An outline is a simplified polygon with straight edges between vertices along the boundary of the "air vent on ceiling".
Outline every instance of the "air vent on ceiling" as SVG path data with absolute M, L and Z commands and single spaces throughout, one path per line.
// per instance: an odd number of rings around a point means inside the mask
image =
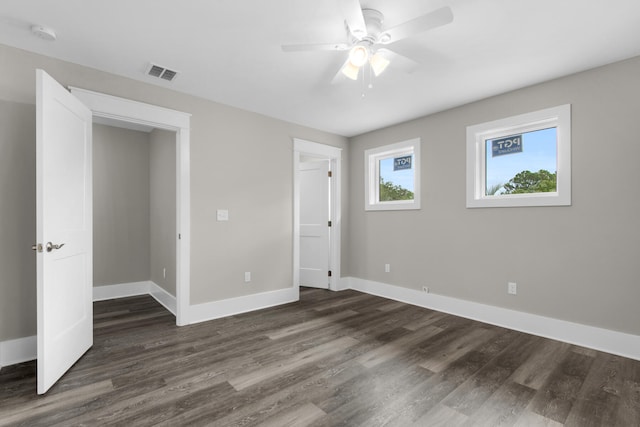
M 150 63 L 147 69 L 147 75 L 163 79 L 169 81 L 173 81 L 177 76 L 178 72 L 161 66 L 156 64 Z

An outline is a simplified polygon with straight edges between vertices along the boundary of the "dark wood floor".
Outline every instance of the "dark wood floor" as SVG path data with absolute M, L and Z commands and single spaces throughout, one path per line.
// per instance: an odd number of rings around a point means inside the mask
M 0 372 L 0 425 L 50 426 L 97 425 L 145 426 L 149 425 L 282 426 L 466 426 L 640 426 L 640 362 L 351 291 L 337 293 L 306 289 L 297 303 L 180 328 L 174 325 L 175 319 L 150 297 L 136 297 L 95 303 L 95 346 L 44 396 L 36 396 L 35 361 L 4 368 Z

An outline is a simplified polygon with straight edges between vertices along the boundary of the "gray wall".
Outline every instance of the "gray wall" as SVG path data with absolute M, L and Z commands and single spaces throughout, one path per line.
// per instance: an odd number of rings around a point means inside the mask
M 426 285 L 434 293 L 639 335 L 640 331 L 640 261 L 640 242 L 638 172 L 640 121 L 640 57 L 509 93 L 353 138 L 350 149 L 350 191 L 349 268 L 352 276 L 419 290 Z M 553 207 L 465 209 L 465 132 L 467 126 L 567 103 L 572 104 L 572 207 Z M 416 137 L 422 139 L 422 207 L 421 211 L 364 212 L 363 153 L 365 149 Z M 506 292 L 508 280 L 518 282 L 518 296 L 512 296 Z M 384 273 L 384 263 L 391 263 L 391 273 Z
M 93 183 L 94 195 L 93 212 L 94 286 L 100 286 L 149 280 L 150 262 L 150 142 L 148 133 L 115 127 L 93 124 Z
M 10 289 L 1 303 L 12 308 L 0 311 L 0 341 L 35 334 L 35 263 L 29 247 L 35 236 L 34 200 L 35 140 L 35 69 L 40 67 L 65 86 L 75 86 L 191 113 L 191 303 L 195 304 L 292 287 L 292 201 L 293 197 L 292 138 L 296 137 L 343 148 L 344 173 L 348 162 L 346 138 L 288 123 L 180 93 L 58 60 L 0 45 L 0 100 L 10 103 L 9 111 L 1 111 L 0 123 L 10 122 L 20 135 L 20 139 L 3 141 L 2 150 L 24 149 L 25 170 L 10 172 L 17 177 L 9 182 L 10 189 L 2 189 L 2 204 L 19 204 L 14 216 L 25 223 L 26 249 L 18 256 L 24 272 L 8 278 L 3 271 L 0 277 L 0 289 Z M 215 222 L 215 211 L 220 208 L 229 209 L 230 222 Z M 342 249 L 342 269 L 349 272 L 346 237 Z M 1 222 L 4 228 L 13 227 L 13 223 L 2 210 Z M 348 201 L 348 181 L 344 178 L 343 201 Z M 244 283 L 244 271 L 252 271 L 252 283 Z M 29 104 L 15 110 L 13 105 Z M 23 143 L 30 147 L 17 147 Z M 344 227 L 348 229 L 346 217 Z
M 176 174 L 176 136 L 175 132 L 160 130 L 153 130 L 150 134 L 150 246 L 150 279 L 172 295 L 176 296 Z M 166 275 L 162 272 L 166 268 Z
M 35 332 L 36 288 L 36 257 L 31 248 L 36 238 L 35 207 L 35 105 L 0 100 L 0 341 L 31 335 Z M 0 69 L 4 69 L 4 63 L 0 61 Z
M 94 286 L 100 286 L 151 280 L 175 297 L 176 217 L 176 150 L 175 133 L 161 130 L 154 130 L 150 133 L 109 126 L 93 124 L 94 162 Z M 166 277 L 162 272 L 166 268 Z

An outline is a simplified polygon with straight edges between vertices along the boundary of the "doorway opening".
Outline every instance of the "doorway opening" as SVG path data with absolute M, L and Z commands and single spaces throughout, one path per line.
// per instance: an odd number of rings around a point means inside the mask
M 175 136 L 175 221 L 176 227 L 174 235 L 175 243 L 175 306 L 176 324 L 180 326 L 188 324 L 190 265 L 190 162 L 189 154 L 190 136 L 190 114 L 112 96 L 75 87 L 70 87 L 71 93 L 91 110 L 94 122 L 126 124 L 132 128 L 155 129 L 163 130 L 172 132 Z
M 294 148 L 293 164 L 294 170 L 294 193 L 293 278 L 294 288 L 310 285 L 336 291 L 341 289 L 339 282 L 340 276 L 341 210 L 341 162 L 342 152 L 340 148 L 303 140 L 297 138 L 293 140 Z M 326 275 L 326 281 L 322 277 Z
M 124 297 L 142 293 L 150 294 L 175 316 L 176 312 L 176 249 L 177 243 L 176 220 L 176 188 L 175 132 L 104 119 L 95 119 L 93 123 L 93 198 L 93 301 Z

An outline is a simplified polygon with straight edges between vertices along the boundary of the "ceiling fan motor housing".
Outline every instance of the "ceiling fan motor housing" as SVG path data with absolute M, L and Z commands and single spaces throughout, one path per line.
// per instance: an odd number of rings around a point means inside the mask
M 382 34 L 382 25 L 384 21 L 384 15 L 380 11 L 372 9 L 363 9 L 362 11 L 367 31 L 366 35 L 360 39 L 361 42 L 365 42 L 371 45 L 378 43 Z

